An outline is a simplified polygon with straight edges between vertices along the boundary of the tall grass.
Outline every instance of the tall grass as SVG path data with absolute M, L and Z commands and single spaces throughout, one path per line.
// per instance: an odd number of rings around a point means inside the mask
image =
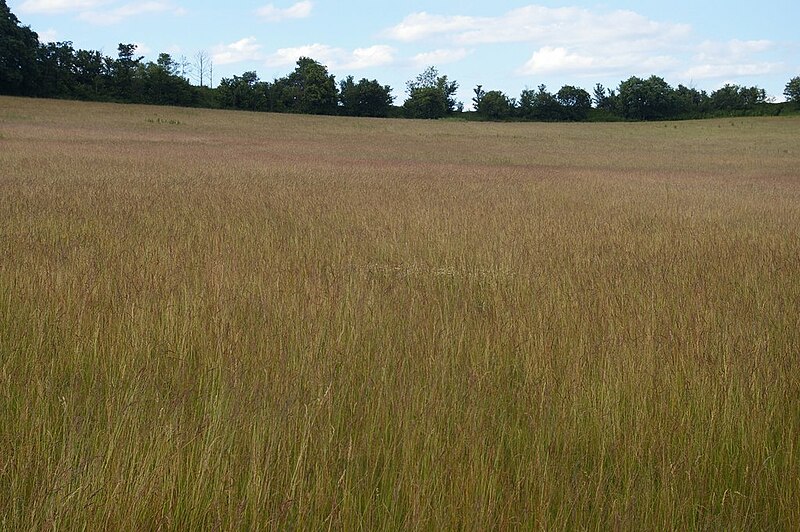
M 798 119 L 751 119 L 649 124 L 479 124 L 321 118 L 25 100 L 0 100 L 0 522 L 3 529 L 630 529 L 796 529 L 800 522 L 800 154 L 797 145 Z

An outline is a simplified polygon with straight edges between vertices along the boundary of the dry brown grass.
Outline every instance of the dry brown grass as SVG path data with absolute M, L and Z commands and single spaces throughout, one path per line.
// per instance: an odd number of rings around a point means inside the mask
M 0 517 L 3 529 L 494 529 L 796 529 L 800 523 L 800 119 L 746 119 L 634 124 L 491 124 L 304 117 L 0 98 Z

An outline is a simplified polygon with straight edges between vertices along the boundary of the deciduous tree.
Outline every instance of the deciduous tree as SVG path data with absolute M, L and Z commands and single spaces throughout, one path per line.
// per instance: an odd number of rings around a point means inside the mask
M 708 111 L 710 104 L 710 98 L 706 92 L 702 91 L 679 84 L 677 88 L 674 92 L 676 110 L 676 114 L 682 117 L 697 117 Z
M 357 84 L 352 76 L 348 76 L 340 85 L 339 96 L 342 114 L 353 116 L 386 117 L 394 99 L 391 93 L 391 87 L 387 85 L 382 85 L 376 80 L 361 79 Z
M 168 53 L 160 53 L 155 63 L 149 62 L 143 67 L 143 78 L 144 92 L 147 102 L 162 105 L 192 105 L 195 101 L 194 97 L 195 91 L 193 91 L 188 81 L 178 75 L 179 66 Z
M 712 93 L 710 98 L 713 108 L 720 111 L 739 111 L 749 109 L 761 103 L 766 102 L 766 91 L 757 87 L 745 87 L 733 84 L 727 84 Z
M 562 114 L 562 110 L 561 105 L 554 95 L 549 92 L 544 84 L 540 84 L 537 90 L 529 89 L 523 90 L 520 96 L 518 111 L 523 118 L 534 120 L 550 121 L 559 120 Z
M 38 35 L 26 26 L 22 26 L 19 20 L 9 9 L 5 0 L 0 0 L 0 93 L 15 95 L 34 95 L 38 80 L 38 71 L 37 54 L 39 45 Z
M 510 99 L 501 91 L 492 90 L 485 93 L 481 96 L 476 109 L 477 113 L 483 117 L 492 120 L 499 120 L 508 118 L 512 115 L 514 108 Z
M 128 44 L 120 43 L 118 46 L 118 59 L 110 61 L 110 72 L 115 92 L 116 99 L 126 102 L 136 101 L 140 99 L 141 92 L 138 85 L 142 56 L 136 57 L 135 53 L 137 46 L 134 44 Z
M 591 108 L 591 97 L 588 92 L 581 88 L 568 85 L 564 85 L 556 95 L 556 99 L 561 107 L 561 115 L 562 119 L 574 121 L 581 121 L 586 119 Z
M 200 50 L 195 55 L 194 60 L 193 71 L 197 82 L 200 87 L 209 86 L 212 84 L 213 80 L 211 80 L 211 73 L 213 70 L 213 64 L 211 56 L 204 50 Z
M 413 118 L 441 118 L 454 112 L 459 105 L 454 98 L 459 84 L 455 81 L 449 81 L 446 75 L 440 76 L 437 69 L 431 65 L 414 79 L 407 82 L 407 92 L 409 96 L 404 105 L 408 115 Z
M 76 86 L 76 96 L 81 99 L 100 100 L 108 98 L 106 89 L 108 74 L 103 56 L 99 51 L 78 50 L 75 54 L 74 62 Z
M 674 116 L 675 106 L 675 101 L 672 87 L 662 78 L 655 76 L 645 79 L 632 76 L 620 84 L 618 92 L 618 105 L 623 116 L 630 119 L 645 120 L 663 119 Z
M 49 97 L 64 98 L 73 97 L 76 89 L 75 69 L 75 52 L 71 42 L 48 42 L 40 45 L 38 52 L 39 86 L 37 91 L 38 95 Z
M 789 102 L 793 102 L 800 105 L 800 75 L 791 79 L 787 84 L 784 91 L 784 95 Z
M 309 114 L 337 114 L 338 94 L 334 76 L 329 74 L 327 68 L 319 62 L 307 57 L 301 57 L 298 61 L 295 69 L 289 76 L 276 80 L 274 89 L 276 93 L 276 110 Z
M 264 111 L 269 110 L 270 106 L 268 95 L 270 88 L 269 84 L 260 81 L 255 71 L 248 71 L 239 76 L 234 75 L 232 78 L 223 78 L 220 82 L 217 88 L 218 101 L 220 106 L 227 108 L 256 111 Z

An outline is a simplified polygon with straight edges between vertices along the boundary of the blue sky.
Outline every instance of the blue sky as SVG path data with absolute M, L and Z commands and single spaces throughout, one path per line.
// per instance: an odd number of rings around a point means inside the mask
M 763 1 L 756 4 L 721 1 L 674 0 L 670 2 L 592 1 L 579 0 L 559 2 L 436 0 L 383 3 L 360 0 L 342 2 L 329 0 L 217 1 L 152 0 L 11 0 L 7 4 L 23 23 L 38 32 L 42 41 L 72 41 L 76 48 L 97 49 L 115 57 L 118 42 L 137 43 L 140 55 L 154 61 L 160 51 L 191 60 L 202 50 L 214 60 L 214 81 L 250 70 L 257 71 L 261 79 L 270 80 L 290 73 L 298 56 L 307 55 L 327 65 L 338 81 L 350 73 L 357 79 L 365 77 L 393 86 L 398 104 L 405 98 L 405 83 L 430 64 L 460 83 L 459 98 L 468 106 L 476 84 L 517 97 L 522 89 L 546 84 L 553 93 L 566 84 L 581 86 L 590 91 L 596 82 L 612 88 L 630 76 L 660 75 L 674 86 L 681 84 L 711 91 L 728 82 L 762 87 L 779 102 L 787 80 L 800 74 L 800 34 L 797 30 L 800 8 L 798 0 Z

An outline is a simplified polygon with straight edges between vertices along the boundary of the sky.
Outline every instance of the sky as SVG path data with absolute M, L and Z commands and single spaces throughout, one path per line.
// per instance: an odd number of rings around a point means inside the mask
M 476 84 L 517 98 L 522 90 L 545 84 L 552 93 L 564 85 L 576 85 L 591 92 L 596 82 L 613 89 L 630 76 L 660 75 L 673 86 L 680 84 L 711 92 L 727 83 L 761 87 L 776 101 L 783 101 L 783 91 L 788 80 L 800 74 L 800 34 L 797 30 L 800 8 L 798 0 L 765 0 L 758 3 L 711 0 L 633 1 L 536 1 L 412 0 L 384 3 L 362 0 L 190 1 L 182 0 L 13 0 L 6 2 L 20 21 L 38 33 L 41 41 L 72 41 L 76 48 L 98 50 L 115 57 L 118 43 L 135 43 L 146 60 L 155 60 L 161 51 L 193 61 L 199 51 L 213 59 L 213 82 L 254 69 L 262 80 L 271 81 L 292 71 L 299 56 L 308 56 L 325 64 L 338 81 L 351 74 L 357 79 L 369 78 L 391 86 L 398 105 L 406 98 L 405 84 L 430 65 L 459 84 L 458 98 L 469 108 Z

